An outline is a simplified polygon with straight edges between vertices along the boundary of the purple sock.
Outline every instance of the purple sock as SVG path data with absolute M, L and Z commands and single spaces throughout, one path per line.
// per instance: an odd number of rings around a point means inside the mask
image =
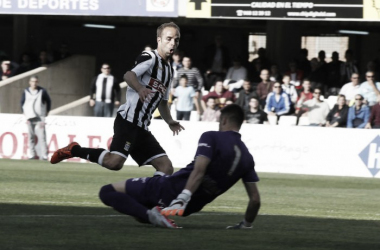
M 134 198 L 127 194 L 123 193 L 117 192 L 111 184 L 103 186 L 100 190 L 99 197 L 105 205 L 113 207 L 117 211 L 121 213 L 133 216 L 138 218 L 140 222 L 149 223 L 149 218 L 147 213 L 148 209 L 144 206 L 136 201 Z

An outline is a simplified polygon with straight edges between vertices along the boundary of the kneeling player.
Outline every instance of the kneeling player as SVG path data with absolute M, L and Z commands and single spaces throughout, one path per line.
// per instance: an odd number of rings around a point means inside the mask
M 260 196 L 256 184 L 259 179 L 254 168 L 254 161 L 246 146 L 241 140 L 241 136 L 238 132 L 244 120 L 244 111 L 237 105 L 233 104 L 224 108 L 221 112 L 219 131 L 212 131 L 203 133 L 200 139 L 194 161 L 184 168 L 169 176 L 159 176 L 129 179 L 118 183 L 110 184 L 102 187 L 99 194 L 100 198 L 104 204 L 112 207 L 119 212 L 136 217 L 141 222 L 149 223 L 163 227 L 174 228 L 178 227 L 166 216 L 173 215 L 186 216 L 199 211 L 206 205 L 233 186 L 239 179 L 243 180 L 249 199 L 248 205 L 243 221 L 236 225 L 228 227 L 234 229 L 251 228 L 260 208 Z

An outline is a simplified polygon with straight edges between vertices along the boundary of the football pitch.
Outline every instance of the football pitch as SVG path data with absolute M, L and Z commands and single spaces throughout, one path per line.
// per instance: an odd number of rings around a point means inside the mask
M 247 197 L 243 185 L 239 183 L 226 193 L 207 206 L 202 212 L 185 218 L 174 218 L 181 229 L 163 229 L 139 223 L 132 218 L 118 213 L 110 208 L 103 205 L 98 198 L 99 188 L 103 185 L 133 177 L 152 176 L 154 168 L 127 166 L 117 172 L 112 172 L 94 164 L 63 163 L 56 165 L 41 161 L 2 160 L 0 166 L 0 250 L 7 250 L 104 249 L 176 249 L 180 250 L 189 249 L 195 250 L 212 249 L 224 250 L 255 249 L 350 249 L 361 250 L 380 249 L 380 179 L 314 176 L 262 173 L 258 173 L 261 179 L 258 185 L 261 195 L 262 205 L 252 230 L 225 230 L 226 226 L 235 224 L 242 220 L 247 202 Z

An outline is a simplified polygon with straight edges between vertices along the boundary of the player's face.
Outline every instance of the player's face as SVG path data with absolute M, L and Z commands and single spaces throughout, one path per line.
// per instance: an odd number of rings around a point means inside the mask
M 178 46 L 179 44 L 180 35 L 177 29 L 176 29 L 172 27 L 167 27 L 162 30 L 161 37 L 157 37 L 158 47 L 158 51 L 161 57 L 163 57 L 165 60 L 171 57 Z

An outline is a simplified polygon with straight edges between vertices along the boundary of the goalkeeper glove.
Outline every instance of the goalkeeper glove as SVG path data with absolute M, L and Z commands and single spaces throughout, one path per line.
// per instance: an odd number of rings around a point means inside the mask
M 252 229 L 252 223 L 247 222 L 244 220 L 239 223 L 233 226 L 229 226 L 225 229 Z
M 181 216 L 183 215 L 187 205 L 191 198 L 192 193 L 189 190 L 185 189 L 184 189 L 181 194 L 178 195 L 177 198 L 172 201 L 169 207 L 162 209 L 161 214 L 166 215 L 164 216 L 175 215 Z

